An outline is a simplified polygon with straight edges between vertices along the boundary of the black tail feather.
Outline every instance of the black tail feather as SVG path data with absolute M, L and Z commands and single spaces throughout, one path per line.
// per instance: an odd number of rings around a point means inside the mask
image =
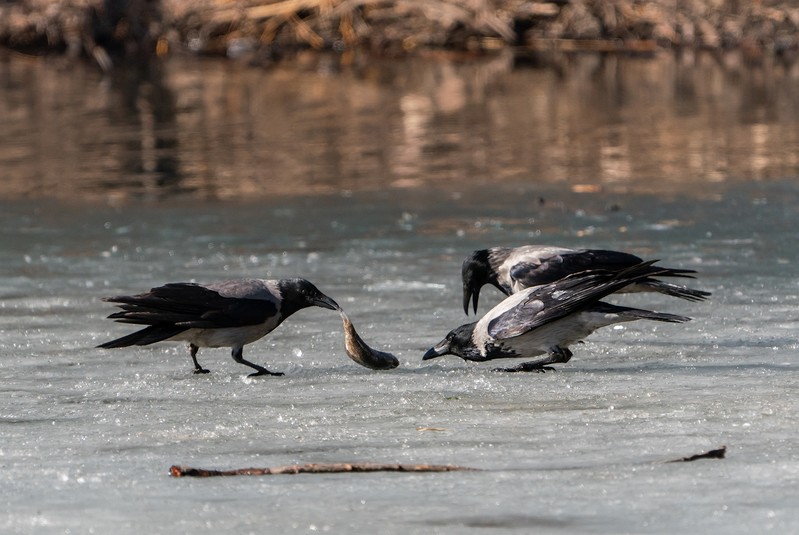
M 666 282 L 654 279 L 645 279 L 629 287 L 632 291 L 636 291 L 636 287 L 640 287 L 643 291 L 653 291 L 667 295 L 695 302 L 706 300 L 712 293 Z
M 140 346 L 147 345 L 168 339 L 186 330 L 186 328 L 171 326 L 164 326 L 154 325 L 114 340 L 98 345 L 97 348 L 117 348 L 133 346 L 133 345 Z
M 618 315 L 632 319 L 643 319 L 673 323 L 683 323 L 691 320 L 690 317 L 635 308 L 615 305 L 603 302 L 598 302 L 591 307 L 592 311 L 597 312 L 618 314 Z
M 697 271 L 692 269 L 668 268 L 663 268 L 667 271 L 659 273 L 659 276 L 664 277 L 673 277 L 688 278 L 695 279 Z

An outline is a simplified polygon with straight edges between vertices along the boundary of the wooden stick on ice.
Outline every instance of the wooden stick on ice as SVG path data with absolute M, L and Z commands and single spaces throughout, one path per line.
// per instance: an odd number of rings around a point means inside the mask
M 229 470 L 212 470 L 173 465 L 170 469 L 170 476 L 175 477 L 205 477 L 251 475 L 270 475 L 316 473 L 378 472 L 439 472 L 462 471 L 479 471 L 477 469 L 453 465 L 403 464 L 360 463 L 310 463 L 310 464 L 282 466 L 269 468 L 248 468 Z

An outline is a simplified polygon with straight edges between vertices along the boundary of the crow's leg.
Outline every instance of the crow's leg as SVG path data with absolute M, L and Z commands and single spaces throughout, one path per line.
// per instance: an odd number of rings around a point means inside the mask
M 194 373 L 197 374 L 205 374 L 210 373 L 210 370 L 202 368 L 198 361 L 196 357 L 199 347 L 193 344 L 189 345 L 190 350 L 190 354 L 194 364 L 195 368 Z
M 257 376 L 265 375 L 280 376 L 285 375 L 280 372 L 272 372 L 261 366 L 248 361 L 243 358 L 243 347 L 233 348 L 232 355 L 233 359 L 238 363 L 246 365 L 258 371 L 249 375 L 250 377 Z
M 568 348 L 562 348 L 559 346 L 554 346 L 550 351 L 547 357 L 536 361 L 526 362 L 515 367 L 507 368 L 497 368 L 493 371 L 514 372 L 537 372 L 541 373 L 550 370 L 555 369 L 548 365 L 552 364 L 569 362 L 573 354 Z

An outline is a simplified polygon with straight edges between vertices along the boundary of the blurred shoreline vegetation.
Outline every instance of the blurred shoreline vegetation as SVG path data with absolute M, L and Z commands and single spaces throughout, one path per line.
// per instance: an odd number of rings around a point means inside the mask
M 799 0 L 768 1 L 704 0 L 280 0 L 23 0 L 0 3 L 0 47 L 28 54 L 57 53 L 92 59 L 105 71 L 112 68 L 115 61 L 161 57 L 181 53 L 237 58 L 266 66 L 306 49 L 333 51 L 345 55 L 358 51 L 381 57 L 396 57 L 440 52 L 466 57 L 512 48 L 522 53 L 549 50 L 651 53 L 661 49 L 695 48 L 715 51 L 738 50 L 751 62 L 770 56 L 792 63 L 799 54 Z

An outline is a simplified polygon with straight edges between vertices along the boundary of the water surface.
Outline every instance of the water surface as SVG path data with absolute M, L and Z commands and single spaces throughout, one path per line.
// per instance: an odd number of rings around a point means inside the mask
M 5 126 L 0 131 L 0 192 L 9 195 L 88 197 L 113 200 L 185 195 L 211 200 L 388 188 L 457 189 L 474 184 L 519 182 L 697 197 L 718 194 L 727 182 L 795 177 L 798 173 L 799 64 L 768 63 L 750 66 L 707 55 L 663 55 L 653 58 L 582 55 L 551 59 L 540 68 L 524 67 L 509 54 L 468 62 L 422 60 L 357 62 L 343 67 L 332 58 L 314 55 L 286 66 L 266 70 L 235 63 L 185 59 L 122 70 L 107 78 L 85 66 L 48 59 L 0 59 L 0 118 Z

